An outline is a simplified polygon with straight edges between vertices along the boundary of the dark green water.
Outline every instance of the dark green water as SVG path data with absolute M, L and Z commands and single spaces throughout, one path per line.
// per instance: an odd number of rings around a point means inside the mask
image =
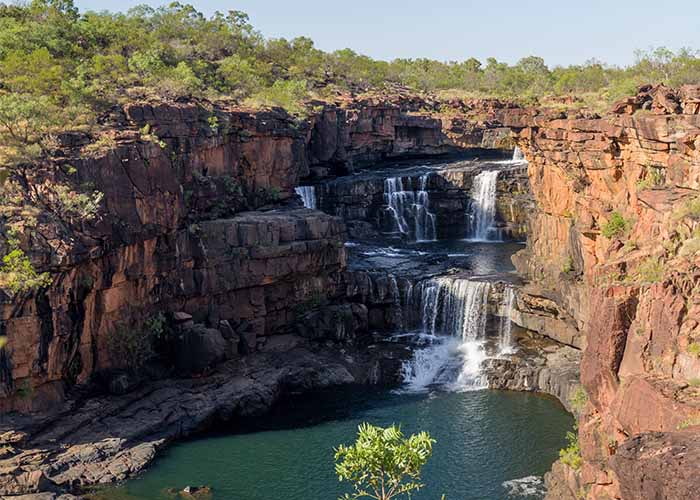
M 333 470 L 333 446 L 353 442 L 358 423 L 365 421 L 380 425 L 401 423 L 406 434 L 422 430 L 429 431 L 437 441 L 432 458 L 424 470 L 425 488 L 413 496 L 413 500 L 439 500 L 443 492 L 448 500 L 495 500 L 509 498 L 539 498 L 535 496 L 509 496 L 502 482 L 545 473 L 565 443 L 564 434 L 572 427 L 572 419 L 555 400 L 533 394 L 492 391 L 420 394 L 372 393 L 365 389 L 319 394 L 277 408 L 270 418 L 256 423 L 258 430 L 242 434 L 207 437 L 173 446 L 142 476 L 116 489 L 106 491 L 100 498 L 127 500 L 172 498 L 164 491 L 168 488 L 182 488 L 188 485 L 207 485 L 213 488 L 214 499 L 241 500 L 333 500 L 348 490 L 346 483 L 338 483 Z M 275 427 L 276 423 L 283 421 L 286 428 Z M 324 421 L 311 415 L 323 415 Z

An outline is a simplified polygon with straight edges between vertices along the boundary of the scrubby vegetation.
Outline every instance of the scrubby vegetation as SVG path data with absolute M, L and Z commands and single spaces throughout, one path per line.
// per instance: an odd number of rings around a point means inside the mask
M 426 59 L 375 60 L 348 49 L 328 53 L 317 49 L 309 38 L 267 39 L 254 29 L 245 13 L 238 11 L 218 12 L 208 18 L 191 6 L 175 2 L 162 7 L 137 6 L 124 13 L 94 12 L 80 13 L 71 0 L 33 0 L 26 4 L 0 4 L 0 87 L 3 164 L 28 160 L 50 147 L 45 142 L 46 132 L 63 127 L 90 126 L 96 113 L 113 103 L 136 95 L 228 97 L 264 105 L 278 105 L 302 113 L 301 102 L 312 94 L 323 96 L 339 89 L 365 90 L 388 83 L 408 86 L 418 90 L 439 91 L 454 95 L 482 95 L 524 98 L 574 94 L 611 100 L 634 92 L 639 84 L 662 81 L 673 86 L 700 80 L 700 59 L 697 52 L 688 50 L 673 52 L 663 48 L 637 53 L 635 64 L 624 69 L 593 60 L 581 65 L 549 68 L 540 57 L 525 57 L 512 66 L 490 57 L 484 62 L 466 56 L 464 61 L 443 62 Z
M 573 412 L 577 415 L 581 414 L 589 400 L 587 393 L 583 386 L 579 385 L 573 392 L 569 397 L 569 401 Z
M 657 257 L 648 257 L 638 267 L 636 275 L 638 280 L 644 283 L 655 283 L 662 280 L 665 270 L 664 263 Z
M 575 430 L 567 432 L 566 438 L 568 443 L 567 447 L 560 450 L 559 454 L 561 462 L 569 466 L 574 469 L 579 469 L 583 462 L 580 445 L 577 432 Z
M 632 228 L 632 222 L 626 219 L 618 212 L 612 212 L 609 219 L 601 228 L 601 234 L 607 238 L 618 238 L 624 235 Z
M 410 498 L 411 494 L 421 489 L 421 470 L 432 454 L 432 447 L 435 442 L 427 432 L 421 432 L 405 438 L 399 426 L 394 425 L 384 428 L 365 423 L 359 426 L 357 439 L 355 443 L 349 446 L 341 445 L 335 449 L 336 473 L 340 481 L 349 481 L 352 485 L 355 493 L 344 495 L 341 499 L 348 500 L 362 498 L 372 498 L 378 500 L 388 500 L 406 495 Z
M 114 138 L 100 130 L 98 117 L 115 105 L 136 99 L 190 96 L 231 100 L 253 106 L 280 106 L 299 116 L 314 110 L 307 103 L 311 97 L 324 99 L 341 91 L 361 92 L 389 85 L 439 93 L 444 97 L 506 97 L 530 101 L 537 99 L 556 105 L 556 97 L 575 95 L 577 104 L 601 104 L 634 92 L 639 84 L 660 82 L 673 85 L 700 81 L 700 58 L 698 52 L 687 50 L 673 52 L 663 48 L 637 53 L 636 63 L 624 69 L 593 60 L 581 65 L 551 68 L 539 57 L 529 56 L 512 65 L 490 58 L 483 62 L 466 55 L 464 60 L 444 62 L 426 59 L 375 60 L 348 49 L 328 53 L 317 49 L 309 38 L 266 38 L 251 25 L 247 14 L 233 10 L 207 17 L 192 6 L 176 2 L 157 8 L 141 5 L 122 13 L 80 12 L 71 0 L 31 0 L 25 3 L 0 3 L 0 201 L 5 223 L 18 219 L 34 220 L 33 207 L 40 207 L 67 224 L 79 224 L 96 218 L 102 195 L 88 188 L 79 190 L 56 181 L 28 191 L 32 170 L 47 163 L 59 147 L 58 134 L 69 129 L 89 132 L 96 139 L 82 149 L 85 156 L 98 155 L 114 147 Z M 149 129 L 142 129 L 141 139 L 165 147 L 165 143 Z M 651 187 L 663 181 L 651 170 L 639 187 Z M 17 289 L 42 284 L 33 278 L 12 286 Z M 214 115 L 208 120 L 213 133 L 220 127 Z M 2 274 L 3 282 L 17 278 L 18 274 Z M 613 225 L 611 235 L 624 228 Z M 274 201 L 275 193 L 263 193 Z

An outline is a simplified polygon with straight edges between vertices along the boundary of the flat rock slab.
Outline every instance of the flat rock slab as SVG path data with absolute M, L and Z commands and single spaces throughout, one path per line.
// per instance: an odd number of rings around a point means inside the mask
M 330 386 L 356 382 L 349 366 L 330 352 L 315 353 L 300 346 L 284 352 L 260 353 L 246 358 L 236 366 L 225 364 L 214 374 L 206 378 L 166 380 L 151 383 L 129 394 L 68 402 L 53 414 L 35 418 L 15 414 L 4 417 L 0 430 L 0 495 L 34 494 L 30 498 L 38 500 L 71 497 L 59 496 L 57 492 L 78 492 L 85 486 L 124 480 L 144 469 L 155 457 L 160 448 L 172 441 L 204 430 L 216 424 L 224 425 L 234 417 L 254 416 L 266 412 L 281 394 L 313 390 Z

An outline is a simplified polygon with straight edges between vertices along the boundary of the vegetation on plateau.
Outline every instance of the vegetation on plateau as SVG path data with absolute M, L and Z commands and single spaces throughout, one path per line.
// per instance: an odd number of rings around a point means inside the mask
M 86 187 L 77 188 L 65 178 L 72 174 L 70 166 L 58 175 L 32 176 L 38 167 L 50 165 L 49 159 L 60 149 L 59 133 L 67 130 L 91 132 L 96 140 L 82 151 L 87 157 L 112 148 L 113 138 L 97 133 L 99 117 L 115 105 L 139 98 L 188 97 L 231 100 L 253 106 L 279 106 L 301 116 L 311 109 L 305 104 L 311 98 L 333 97 L 339 91 L 361 92 L 386 86 L 405 86 L 415 90 L 441 93 L 445 97 L 495 96 L 528 100 L 573 94 L 584 97 L 580 102 L 605 102 L 634 92 L 639 84 L 661 82 L 672 85 L 700 81 L 700 56 L 692 49 L 673 52 L 663 48 L 638 53 L 635 64 L 622 68 L 596 61 L 565 67 L 548 67 L 540 57 L 530 56 L 510 65 L 492 58 L 482 61 L 467 57 L 461 61 L 439 61 L 427 59 L 376 60 L 348 49 L 326 52 L 317 49 L 310 38 L 266 38 L 251 25 L 246 14 L 239 11 L 217 12 L 208 18 L 190 5 L 175 2 L 157 8 L 141 5 L 122 13 L 79 11 L 72 0 L 34 0 L 0 4 L 0 210 L 7 229 L 0 240 L 10 240 L 9 231 L 28 232 L 36 223 L 37 212 L 47 214 L 72 227 L 97 218 L 101 194 Z M 25 270 L 23 257 L 17 253 L 0 272 L 16 265 Z M 141 138 L 165 146 L 155 135 L 145 131 Z M 18 245 L 0 245 L 0 254 L 9 255 Z M 31 278 L 14 289 L 45 283 Z M 18 273 L 2 276 L 3 281 L 16 280 Z M 648 184 L 659 182 L 650 174 Z M 212 130 L 219 126 L 213 116 Z
M 378 500 L 388 500 L 406 495 L 410 496 L 414 492 L 419 490 L 424 486 L 421 482 L 421 470 L 432 454 L 432 447 L 435 442 L 427 432 L 421 432 L 406 438 L 399 427 L 395 425 L 384 428 L 364 423 L 359 426 L 356 442 L 351 446 L 340 445 L 335 451 L 336 473 L 340 481 L 349 481 L 355 492 L 348 494 L 340 498 L 347 500 L 362 498 L 372 498 Z

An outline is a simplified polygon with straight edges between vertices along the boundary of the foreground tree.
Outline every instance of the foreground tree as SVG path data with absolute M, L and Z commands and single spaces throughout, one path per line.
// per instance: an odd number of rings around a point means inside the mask
M 378 500 L 389 500 L 419 490 L 423 487 L 420 476 L 421 470 L 432 454 L 432 447 L 435 441 L 426 431 L 405 438 L 399 427 L 395 425 L 385 428 L 373 426 L 367 423 L 359 425 L 356 443 L 350 446 L 341 445 L 335 450 L 336 472 L 340 481 L 349 481 L 353 485 L 354 493 L 340 497 L 344 500 L 363 498 L 370 498 Z

